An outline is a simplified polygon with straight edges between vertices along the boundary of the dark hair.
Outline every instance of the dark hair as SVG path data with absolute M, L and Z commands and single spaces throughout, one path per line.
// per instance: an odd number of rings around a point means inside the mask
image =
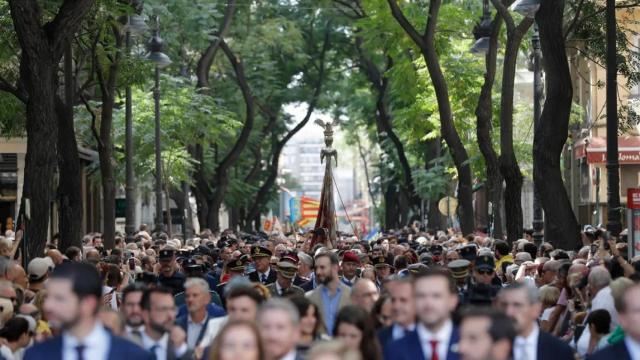
M 531 256 L 533 260 L 535 260 L 537 256 L 538 249 L 536 245 L 534 243 L 526 242 L 523 247 L 523 251 L 529 253 Z
M 337 254 L 333 252 L 329 251 L 323 251 L 314 257 L 314 263 L 316 263 L 318 258 L 325 257 L 329 258 L 331 265 L 338 265 L 339 263 L 339 258 Z
M 304 296 L 299 295 L 297 296 L 293 296 L 289 298 L 289 299 L 296 308 L 298 310 L 300 318 L 306 316 L 307 312 L 310 307 L 316 308 L 314 312 L 316 320 L 316 324 L 314 330 L 314 335 L 313 333 L 314 338 L 318 336 L 320 329 L 324 323 L 321 315 L 317 306 Z
M 423 271 L 416 275 L 414 282 L 416 282 L 422 279 L 434 277 L 441 277 L 446 279 L 448 284 L 448 289 L 451 294 L 458 294 L 457 284 L 455 280 L 447 269 L 439 266 L 434 266 Z
M 65 256 L 70 260 L 72 260 L 81 254 L 81 249 L 75 246 L 69 246 L 65 252 Z
M 510 251 L 510 249 L 509 245 L 506 241 L 502 240 L 496 240 L 494 244 L 494 249 L 500 253 L 500 255 L 507 255 Z
M 380 322 L 379 317 L 382 311 L 383 306 L 388 302 L 391 301 L 391 296 L 387 293 L 383 293 L 374 304 L 374 305 L 371 312 L 374 322 L 374 326 L 377 330 L 378 329 L 382 328 L 384 325 Z
M 487 331 L 494 342 L 506 339 L 512 344 L 517 334 L 517 332 L 513 320 L 503 312 L 494 308 L 488 307 L 470 307 L 465 310 L 462 315 L 462 321 L 468 318 L 474 318 L 478 317 L 487 318 L 491 321 Z
M 586 323 L 590 325 L 591 324 L 595 325 L 595 329 L 598 334 L 608 334 L 610 330 L 611 316 L 607 310 L 602 309 L 598 309 L 591 312 L 588 316 Z
M 101 304 L 102 292 L 102 282 L 99 274 L 95 267 L 86 263 L 81 263 L 67 262 L 56 267 L 51 276 L 51 279 L 69 280 L 72 284 L 72 291 L 79 299 L 83 299 L 87 297 L 95 297 L 98 302 L 95 310 L 96 314 Z
M 143 293 L 141 300 L 141 308 L 145 310 L 150 310 L 151 306 L 151 296 L 154 294 L 161 294 L 170 295 L 173 299 L 173 294 L 172 290 L 163 286 L 159 286 L 154 288 L 147 288 Z
M 110 287 L 116 288 L 122 282 L 123 278 L 120 267 L 114 264 L 105 264 L 104 270 L 104 274 L 105 284 Z
M 132 293 L 139 292 L 143 292 L 146 290 L 146 286 L 143 285 L 145 284 L 138 283 L 134 283 L 125 287 L 122 293 L 122 302 L 124 303 L 128 295 Z
M 29 322 L 25 318 L 21 317 L 13 317 L 8 321 L 0 331 L 0 337 L 5 338 L 9 342 L 14 342 L 20 339 L 21 336 L 29 331 Z
M 408 260 L 406 256 L 404 255 L 397 255 L 394 260 L 393 265 L 397 272 L 398 271 L 407 268 L 408 264 Z
M 241 297 L 246 296 L 253 300 L 259 306 L 264 300 L 264 298 L 254 287 L 245 285 L 235 285 L 230 288 L 226 295 L 226 301 Z
M 348 305 L 341 309 L 337 315 L 333 332 L 334 336 L 337 336 L 338 331 L 340 324 L 344 323 L 352 325 L 359 329 L 362 333 L 362 337 L 359 348 L 363 359 L 368 359 L 377 360 L 382 359 L 382 352 L 380 344 L 374 328 L 373 322 L 369 314 L 363 309 L 354 305 Z

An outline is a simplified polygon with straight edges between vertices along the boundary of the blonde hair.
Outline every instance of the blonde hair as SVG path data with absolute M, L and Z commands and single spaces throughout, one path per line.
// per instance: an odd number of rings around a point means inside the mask
M 546 307 L 554 306 L 557 302 L 560 296 L 560 291 L 557 287 L 548 285 L 543 285 L 540 289 L 539 295 L 541 303 Z
M 351 349 L 345 344 L 343 342 L 336 340 L 330 341 L 320 342 L 313 346 L 310 350 L 307 356 L 307 360 L 314 360 L 320 358 L 326 358 L 327 355 L 334 355 L 336 359 L 345 360 L 363 360 L 361 355 L 358 351 Z

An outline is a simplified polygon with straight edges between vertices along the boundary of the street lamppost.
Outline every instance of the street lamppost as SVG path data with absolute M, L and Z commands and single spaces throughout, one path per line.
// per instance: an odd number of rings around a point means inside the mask
M 132 99 L 131 86 L 127 84 L 125 90 L 125 171 L 126 175 L 125 186 L 125 198 L 126 204 L 125 223 L 126 243 L 134 242 L 135 224 L 135 176 L 133 166 L 133 130 L 132 107 Z M 136 0 L 131 4 L 137 12 L 132 15 L 128 15 L 126 19 L 125 29 L 125 43 L 127 56 L 131 54 L 131 37 L 146 32 L 148 29 L 143 17 L 138 14 L 142 9 L 142 2 Z
M 489 8 L 489 0 L 483 0 L 483 15 L 480 23 L 475 26 L 473 30 L 473 34 L 476 41 L 469 51 L 475 54 L 487 54 L 489 50 L 490 44 L 490 38 L 492 30 L 491 27 L 492 25 L 491 12 Z
M 608 218 L 607 225 L 607 229 L 612 235 L 616 236 L 621 232 L 619 181 L 618 140 L 617 95 L 617 75 L 616 30 L 615 0 L 606 0 L 606 121 L 607 143 L 607 158 L 606 163 L 608 184 L 607 193 Z
M 158 15 L 155 18 L 155 27 L 153 35 L 149 44 L 149 48 L 150 52 L 146 59 L 155 62 L 155 80 L 154 93 L 155 115 L 155 171 L 156 175 L 155 188 L 156 205 L 155 230 L 157 232 L 164 230 L 163 216 L 162 212 L 163 208 L 162 203 L 162 169 L 161 148 L 160 117 L 160 69 L 165 67 L 171 64 L 171 60 L 167 55 L 163 53 L 164 42 L 159 35 L 159 24 Z
M 543 92 L 542 78 L 540 62 L 541 58 L 541 53 L 539 33 L 537 24 L 534 23 L 534 30 L 532 38 L 533 58 L 533 72 L 534 78 L 533 82 L 534 90 L 534 104 L 533 108 L 534 112 L 534 129 L 537 128 L 541 113 L 541 103 Z M 532 223 L 534 231 L 532 235 L 535 244 L 539 247 L 542 243 L 544 236 L 543 232 L 544 228 L 543 210 L 541 205 L 539 193 L 534 185 L 533 214 L 533 219 Z

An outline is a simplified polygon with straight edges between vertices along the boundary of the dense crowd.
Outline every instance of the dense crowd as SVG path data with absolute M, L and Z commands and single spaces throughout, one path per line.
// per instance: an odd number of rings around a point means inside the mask
M 116 359 L 330 360 L 337 359 L 525 360 L 548 359 L 640 359 L 640 259 L 628 259 L 625 236 L 615 239 L 604 230 L 587 227 L 575 249 L 555 249 L 552 242 L 534 243 L 530 231 L 511 243 L 479 234 L 464 236 L 451 232 L 424 231 L 416 227 L 379 235 L 368 241 L 340 233 L 334 248 L 312 243 L 312 233 L 245 234 L 227 230 L 217 235 L 207 230 L 186 241 L 159 233 L 149 234 L 144 225 L 129 242 L 119 235 L 112 250 L 105 250 L 100 233 L 86 234 L 80 246 L 59 251 L 55 239 L 41 257 L 30 260 L 25 270 L 14 256 L 17 241 L 11 232 L 0 238 L 0 359 L 56 359 L 83 360 Z

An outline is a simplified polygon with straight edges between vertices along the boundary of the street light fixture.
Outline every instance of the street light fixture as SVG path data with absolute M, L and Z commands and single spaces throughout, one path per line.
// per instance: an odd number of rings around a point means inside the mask
M 159 21 L 156 15 L 154 33 L 149 44 L 150 53 L 146 59 L 155 62 L 155 80 L 154 93 L 155 115 L 155 168 L 156 178 L 155 187 L 156 205 L 155 228 L 156 233 L 164 230 L 162 198 L 162 170 L 160 120 L 160 69 L 165 67 L 172 63 L 167 55 L 163 53 L 164 46 L 164 42 L 159 35 Z
M 536 13 L 540 7 L 540 0 L 517 0 L 511 5 L 511 10 L 529 18 L 534 18 Z
M 471 53 L 478 54 L 487 54 L 489 50 L 490 44 L 490 38 L 492 30 L 492 25 L 491 12 L 489 8 L 488 0 L 483 0 L 483 15 L 480 23 L 476 24 L 473 30 L 474 37 L 476 41 L 470 49 Z
M 537 24 L 534 23 L 534 30 L 532 38 L 533 59 L 532 63 L 533 67 L 534 79 L 534 128 L 537 128 L 541 114 L 541 102 L 543 95 L 543 90 L 541 64 L 541 57 L 542 59 L 539 33 Z M 532 235 L 534 242 L 538 247 L 542 244 L 544 236 L 544 218 L 543 211 L 540 200 L 540 195 L 534 184 L 533 217 L 532 225 L 534 231 Z

